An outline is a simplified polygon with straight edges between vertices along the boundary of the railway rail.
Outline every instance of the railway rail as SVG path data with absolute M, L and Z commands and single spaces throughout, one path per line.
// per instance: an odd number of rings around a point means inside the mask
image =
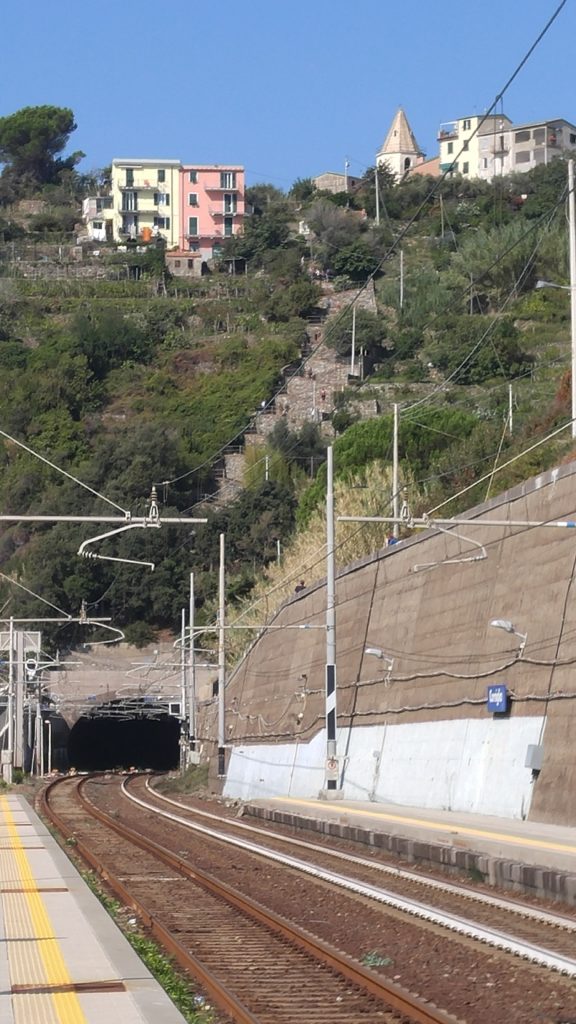
M 291 866 L 296 869 L 394 908 L 533 962 L 576 978 L 576 916 L 571 916 L 491 894 L 472 887 L 459 885 L 346 852 L 279 833 L 207 811 L 159 793 L 147 778 L 138 782 L 138 788 L 146 787 L 146 800 L 124 784 L 123 788 L 128 798 L 145 810 L 151 810 L 169 820 L 208 836 L 218 836 L 222 841 Z M 354 868 L 355 876 L 341 875 L 332 869 L 335 860 Z M 394 890 L 381 888 L 382 875 L 395 885 Z M 292 857 L 283 852 L 287 846 L 298 850 L 299 858 Z M 414 897 L 414 890 L 428 890 L 424 899 Z M 176 808 L 179 814 L 168 811 L 167 807 Z M 251 838 L 235 839 L 234 834 Z M 253 843 L 252 837 L 257 837 L 259 844 Z M 198 819 L 209 824 L 199 824 Z
M 90 778 L 55 780 L 43 793 L 41 809 L 66 838 L 73 839 L 76 850 L 108 884 L 125 904 L 135 909 L 155 937 L 184 969 L 194 976 L 221 1011 L 238 1024 L 290 1024 L 299 1019 L 309 1024 L 325 1024 L 405 1021 L 414 1024 L 455 1024 L 457 1019 L 354 960 L 345 953 L 222 882 L 189 861 L 101 810 L 84 794 Z

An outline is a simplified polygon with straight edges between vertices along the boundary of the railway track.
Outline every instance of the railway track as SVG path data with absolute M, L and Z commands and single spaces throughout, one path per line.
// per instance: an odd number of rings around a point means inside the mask
M 43 793 L 42 810 L 67 839 L 73 838 L 77 851 L 111 887 L 125 904 L 134 908 L 155 937 L 185 970 L 197 979 L 215 1005 L 232 1020 L 242 1024 L 292 1024 L 295 1020 L 313 1024 L 360 1024 L 404 1021 L 413 1024 L 455 1024 L 456 1018 L 419 998 L 302 928 L 217 879 L 204 870 L 101 810 L 85 794 L 89 779 L 61 779 L 49 785 Z
M 370 859 L 252 825 L 195 807 L 157 792 L 146 777 L 129 789 L 124 785 L 127 797 L 146 810 L 151 809 L 170 820 L 206 835 L 218 835 L 224 841 L 280 862 L 387 905 L 538 964 L 576 978 L 576 917 L 554 912 L 464 886 L 425 876 Z M 335 866 L 354 870 L 354 876 L 339 874 Z M 297 852 L 297 857 L 285 854 L 287 848 Z M 388 888 L 381 888 L 383 876 Z

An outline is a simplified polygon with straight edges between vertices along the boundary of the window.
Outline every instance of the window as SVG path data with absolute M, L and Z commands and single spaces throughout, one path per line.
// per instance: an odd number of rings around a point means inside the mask
M 569 137 L 570 143 L 571 145 L 576 144 L 576 134 L 571 133 Z
M 101 221 L 93 221 L 93 228 L 96 230 L 101 230 L 103 227 L 103 222 Z
M 165 169 L 158 169 L 158 173 L 157 177 L 158 183 L 164 183 L 166 179 L 166 174 Z
M 122 226 L 121 231 L 123 234 L 127 234 L 132 237 L 136 237 L 138 233 L 138 216 L 134 214 L 125 214 L 122 219 Z
M 522 151 L 515 154 L 515 160 L 516 164 L 529 163 L 531 158 L 531 154 L 530 151 Z
M 166 230 L 170 228 L 170 217 L 155 216 L 153 221 L 154 227 Z
M 224 236 L 229 237 L 233 235 L 233 220 L 232 216 L 224 216 Z
M 228 214 L 232 214 L 236 213 L 237 209 L 237 198 L 235 194 L 230 194 L 226 193 L 224 196 L 224 213 Z
M 181 266 L 181 261 L 179 260 L 175 260 L 174 263 L 175 268 L 180 268 Z
M 232 171 L 225 171 L 220 173 L 220 187 L 224 189 L 236 188 L 236 172 Z
M 464 119 L 462 125 L 464 131 L 470 130 L 471 128 L 471 120 L 469 119 Z
M 122 207 L 122 211 L 136 211 L 138 208 L 138 195 L 136 191 L 126 191 L 123 196 Z
M 106 209 L 112 209 L 112 197 L 104 197 L 96 199 L 96 210 L 99 212 Z
M 545 140 L 546 132 L 544 128 L 539 128 L 534 130 L 533 135 L 534 141 L 538 144 L 543 144 Z
M 515 133 L 515 142 L 518 143 L 530 142 L 530 130 L 523 130 Z
M 189 217 L 188 230 L 188 234 L 191 236 L 198 236 L 198 217 Z
M 483 158 L 483 167 L 485 170 L 488 166 L 488 162 L 487 158 Z
M 448 154 L 452 154 L 453 152 L 453 142 L 449 142 L 447 145 L 447 150 Z
M 132 168 L 127 168 L 125 173 L 126 175 L 126 179 L 125 183 L 127 187 L 133 186 L 134 182 L 134 172 Z
M 469 164 L 468 162 L 464 162 L 462 166 L 462 173 L 464 174 L 468 174 L 469 172 Z
M 168 193 L 158 192 L 154 194 L 154 204 L 158 206 L 164 205 L 169 207 L 170 203 L 170 196 Z
M 189 245 L 189 251 L 198 252 L 199 250 L 199 244 L 196 242 L 190 242 Z
M 190 170 L 189 175 L 189 179 L 190 183 L 195 184 L 197 184 L 198 178 L 198 174 L 197 170 Z
M 196 193 L 189 193 L 188 201 L 190 206 L 197 207 L 198 205 L 198 194 Z
M 192 259 L 188 259 L 187 261 L 187 265 L 188 269 L 193 269 L 194 267 L 194 260 Z

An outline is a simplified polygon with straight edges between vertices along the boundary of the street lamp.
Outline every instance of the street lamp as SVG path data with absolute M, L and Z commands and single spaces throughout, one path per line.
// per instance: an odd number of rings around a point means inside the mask
M 364 654 L 366 655 L 373 656 L 381 660 L 385 661 L 390 669 L 394 666 L 394 658 L 386 654 L 381 648 L 369 646 L 364 648 Z
M 389 684 L 391 680 L 391 674 L 394 667 L 394 658 L 388 655 L 379 647 L 367 646 L 364 649 L 364 654 L 366 655 L 375 657 L 384 662 L 385 668 L 385 685 Z
M 508 633 L 516 636 L 520 639 L 519 656 L 521 656 L 525 647 L 527 639 L 527 634 L 519 632 L 510 620 L 500 619 L 494 619 L 490 621 L 490 626 L 496 628 L 500 629 Z
M 534 286 L 536 290 L 544 288 L 553 288 L 570 291 L 571 290 L 570 285 L 562 285 L 552 282 L 545 280 L 538 280 Z

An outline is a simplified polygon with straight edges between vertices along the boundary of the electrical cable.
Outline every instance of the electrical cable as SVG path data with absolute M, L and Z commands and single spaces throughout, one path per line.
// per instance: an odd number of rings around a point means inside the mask
M 37 599 L 49 607 L 71 620 L 72 615 L 34 592 L 16 580 L 0 571 L 0 577 L 7 581 L 9 583 L 19 588 L 31 596 Z
M 127 518 L 130 513 L 113 501 L 61 468 L 23 443 L 2 430 L 0 430 L 0 435 L 24 450 L 39 460 L 80 486 L 118 510 Z
M 445 500 L 427 512 L 427 516 L 431 516 L 440 509 L 490 477 L 495 473 L 499 472 L 519 459 L 528 454 L 544 443 L 566 430 L 572 423 L 572 419 L 564 424 L 513 457 L 496 469 Z

